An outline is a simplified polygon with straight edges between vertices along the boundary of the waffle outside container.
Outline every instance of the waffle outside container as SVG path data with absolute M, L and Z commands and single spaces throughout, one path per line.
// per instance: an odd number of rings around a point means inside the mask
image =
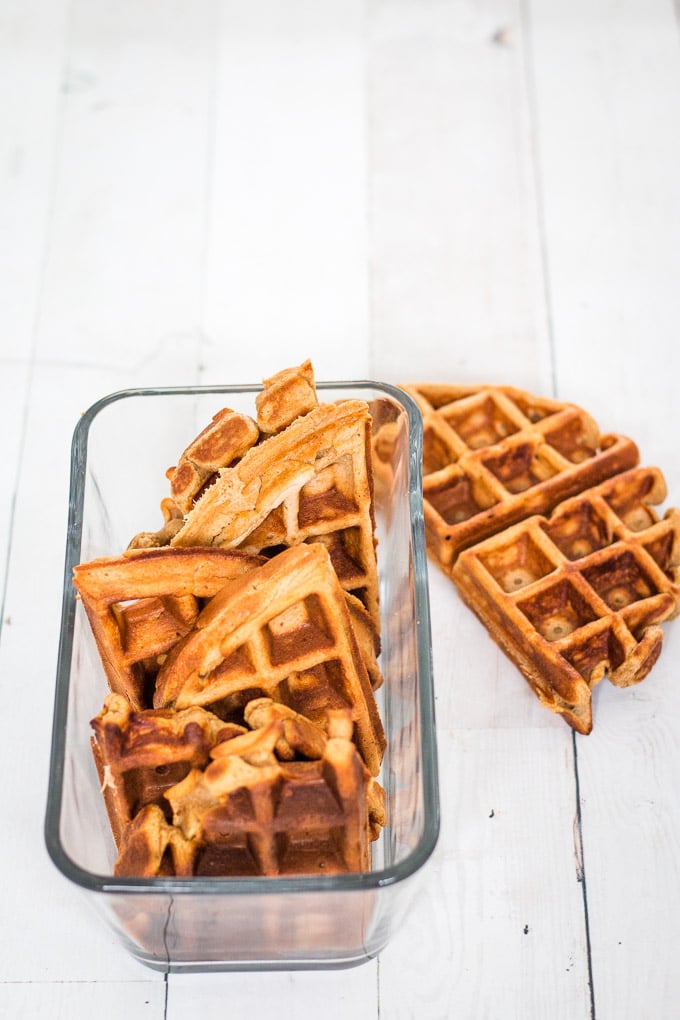
M 422 422 L 414 401 L 400 390 L 387 384 L 360 381 L 317 385 L 320 401 L 359 399 L 370 403 L 375 428 L 387 422 L 392 440 L 381 453 L 380 481 L 375 490 L 382 628 L 381 666 L 385 681 L 377 697 L 388 741 L 380 779 L 386 791 L 387 825 L 373 848 L 371 871 L 354 874 L 272 877 L 121 878 L 112 876 L 116 852 L 90 746 L 90 721 L 99 711 L 108 688 L 90 628 L 70 580 L 76 563 L 121 552 L 135 533 L 161 525 L 160 502 L 169 489 L 163 473 L 218 409 L 227 406 L 253 416 L 258 386 L 130 389 L 102 398 L 80 418 L 73 439 L 60 646 L 58 660 L 45 835 L 48 851 L 57 868 L 83 891 L 134 957 L 159 971 L 347 967 L 377 956 L 403 918 L 438 835 L 439 815 L 430 629 L 421 486 Z

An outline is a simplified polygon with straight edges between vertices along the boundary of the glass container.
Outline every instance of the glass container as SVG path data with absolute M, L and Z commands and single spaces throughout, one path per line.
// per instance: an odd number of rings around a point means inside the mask
M 159 971 L 346 967 L 376 956 L 402 921 L 438 836 L 439 811 L 430 626 L 421 490 L 422 424 L 417 406 L 406 393 L 385 383 L 359 381 L 316 385 L 320 401 L 359 399 L 369 403 L 378 440 L 375 451 L 375 499 L 382 628 L 381 668 L 385 680 L 377 695 L 388 743 L 379 779 L 386 791 L 387 824 L 372 850 L 371 870 L 351 874 L 273 877 L 122 878 L 112 874 L 116 851 L 90 746 L 90 721 L 100 710 L 108 689 L 95 642 L 71 581 L 73 565 L 99 556 L 118 555 L 136 532 L 161 526 L 160 500 L 169 494 L 164 472 L 219 409 L 226 406 L 253 416 L 258 386 L 218 386 L 124 390 L 102 398 L 80 418 L 73 437 L 68 526 L 45 834 L 48 851 L 57 868 L 83 891 L 134 957 Z

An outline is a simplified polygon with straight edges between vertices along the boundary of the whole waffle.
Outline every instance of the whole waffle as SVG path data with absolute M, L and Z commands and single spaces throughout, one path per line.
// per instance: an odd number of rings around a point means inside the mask
M 175 645 L 158 672 L 154 702 L 157 708 L 201 705 L 227 717 L 256 695 L 268 695 L 315 721 L 327 708 L 348 707 L 352 715 L 358 748 L 372 775 L 378 773 L 386 741 L 368 672 L 358 646 L 346 597 L 324 545 L 313 543 L 290 547 L 221 589 L 204 608 L 191 631 Z
M 666 497 L 665 481 L 658 468 L 637 469 L 639 454 L 634 441 L 614 433 L 601 434 L 595 420 L 577 405 L 539 397 L 513 387 L 412 384 L 402 387 L 416 400 L 423 417 L 423 499 L 428 553 L 455 582 L 464 599 L 524 675 L 542 702 L 583 734 L 592 730 L 591 688 L 605 675 L 619 687 L 645 678 L 660 653 L 663 635 L 660 623 L 678 613 L 679 515 L 670 509 L 661 521 L 652 508 Z M 394 426 L 387 423 L 373 439 L 377 484 L 389 484 L 386 465 Z
M 646 676 L 661 652 L 663 633 L 658 624 L 675 616 L 680 609 L 680 512 L 671 509 L 661 520 L 652 508 L 666 497 L 666 486 L 660 470 L 636 467 L 562 503 L 549 517 L 533 516 L 460 553 L 451 574 L 461 594 L 500 645 L 518 665 L 542 702 L 583 734 L 592 729 L 591 688 L 604 676 L 619 687 L 637 683 Z
M 412 384 L 403 387 L 416 401 L 423 417 L 423 491 L 425 524 L 429 551 L 446 572 L 450 571 L 460 550 L 531 514 L 548 512 L 564 499 L 638 464 L 638 449 L 630 439 L 614 434 L 601 435 L 594 419 L 576 405 L 540 398 L 516 388 L 486 386 L 480 387 Z
M 329 712 L 328 736 L 319 735 L 319 742 L 302 739 L 307 758 L 279 754 L 282 739 L 288 752 L 300 750 L 295 740 L 288 744 L 301 720 L 272 702 L 258 703 L 253 714 L 261 713 L 259 729 L 218 743 L 212 753 L 213 761 L 204 768 L 192 768 L 184 779 L 164 792 L 171 809 L 171 819 L 156 802 L 143 806 L 123 832 L 115 873 L 119 875 L 273 875 L 362 871 L 369 867 L 369 841 L 376 837 L 385 821 L 383 789 L 368 774 L 351 740 L 352 724 L 347 712 Z M 294 725 L 286 734 L 286 721 Z

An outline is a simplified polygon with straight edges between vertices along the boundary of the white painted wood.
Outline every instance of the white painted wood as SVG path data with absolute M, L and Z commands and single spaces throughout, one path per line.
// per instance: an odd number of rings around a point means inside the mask
M 170 975 L 168 982 L 168 1005 L 167 1020 L 181 1020 L 189 1015 L 201 1016 L 205 1020 L 222 1020 L 227 1010 L 230 1016 L 260 1018 L 272 1013 L 279 1020 L 296 1020 L 304 1012 L 312 1012 L 330 1020 L 345 1020 L 348 1016 L 360 1020 L 377 1020 L 379 1015 L 376 995 L 378 962 L 370 962 L 358 967 L 340 971 L 310 972 L 304 971 L 257 973 L 232 973 L 200 975 Z
M 71 1020 L 75 1017 L 96 1017 L 100 1020 L 118 1020 L 122 1014 L 129 1020 L 165 1020 L 165 989 L 163 984 L 140 981 L 131 982 L 126 984 L 104 980 L 76 982 L 36 980 L 32 982 L 4 983 L 0 985 L 0 1015 L 17 1020 Z
M 660 463 L 668 480 L 670 506 L 679 503 L 680 469 L 675 445 L 676 383 L 678 367 L 680 181 L 677 172 L 680 148 L 680 40 L 671 3 L 632 1 L 619 5 L 530 3 L 530 34 L 549 278 L 559 392 L 592 408 L 605 428 L 630 434 L 638 441 L 644 463 Z M 604 683 L 595 693 L 595 729 L 588 738 L 577 740 L 583 812 L 583 834 L 596 1017 L 674 1016 L 680 1003 L 678 866 L 680 758 L 678 748 L 680 701 L 677 682 L 678 636 L 668 624 L 664 652 L 649 678 L 639 687 L 621 692 Z
M 196 381 L 199 341 L 199 306 L 206 211 L 205 178 L 210 129 L 210 101 L 214 63 L 208 58 L 215 34 L 215 4 L 210 2 L 165 4 L 161 17 L 156 6 L 126 1 L 115 4 L 75 1 L 71 6 L 68 60 L 64 76 L 61 139 L 54 175 L 54 211 L 47 255 L 38 356 L 78 364 L 97 364 L 111 369 L 112 389 L 142 382 Z
M 649 407 L 674 407 L 680 357 L 676 331 L 680 312 L 680 177 L 676 171 L 680 157 L 680 34 L 669 0 L 628 0 L 621 4 L 562 3 L 550 0 L 527 3 L 540 169 L 559 396 L 581 402 L 598 415 L 604 430 L 633 433 L 645 457 L 671 468 L 678 463 L 672 430 L 660 428 Z
M 4 0 L 0 9 L 0 186 L 0 293 L 2 304 L 2 328 L 0 332 L 0 364 L 28 358 L 33 342 L 44 261 L 46 240 L 53 199 L 53 174 L 60 129 L 60 88 L 63 69 L 67 8 L 65 0 Z
M 207 263 L 205 271 L 203 377 L 206 381 L 257 381 L 278 365 L 296 364 L 312 354 L 318 379 L 364 378 L 369 374 L 368 271 L 367 240 L 363 7 L 361 0 L 293 0 L 283 6 L 275 0 L 248 4 L 229 0 L 221 5 L 213 148 L 210 167 Z
M 677 692 L 680 645 L 674 624 L 667 628 L 666 647 L 652 674 L 637 688 L 621 691 L 606 687 L 601 688 L 595 730 L 587 740 L 579 741 L 578 756 L 582 787 L 584 862 L 586 870 L 597 1016 L 631 1018 L 644 1015 L 651 1008 L 657 1016 L 675 1016 L 680 998 L 680 976 L 676 965 L 680 948 L 680 868 L 679 864 L 680 822 L 677 793 L 680 778 L 680 706 Z M 632 966 L 637 980 L 629 981 Z
M 551 378 L 526 89 L 520 3 L 516 0 L 413 3 L 373 0 L 369 4 L 370 55 L 368 77 L 370 111 L 372 283 L 371 294 L 376 371 L 400 381 L 439 379 L 511 382 L 548 392 Z
M 7 0 L 2 6 L 0 38 L 0 97 L 14 97 L 14 101 L 0 101 L 0 302 L 2 309 L 0 332 L 0 433 L 3 442 L 2 483 L 0 487 L 0 577 L 4 579 L 12 525 L 12 514 L 24 427 L 24 412 L 30 373 L 30 354 L 34 338 L 52 196 L 51 184 L 59 126 L 59 86 L 64 56 L 65 3 L 29 0 L 25 3 Z
M 418 907 L 420 924 L 413 916 L 380 957 L 380 1007 L 388 1017 L 552 1017 L 568 1020 L 590 1017 L 585 930 L 573 904 L 581 895 L 574 849 L 573 822 L 575 803 L 568 732 L 517 727 L 448 731 L 439 727 L 442 802 L 445 806 L 441 840 Z
M 25 362 L 17 364 L 6 362 L 0 367 L 0 427 L 3 437 L 3 472 L 6 482 L 0 489 L 0 575 L 4 578 L 11 537 L 14 501 L 16 492 L 16 481 L 20 468 L 24 421 L 23 420 L 27 397 L 28 377 L 28 366 Z

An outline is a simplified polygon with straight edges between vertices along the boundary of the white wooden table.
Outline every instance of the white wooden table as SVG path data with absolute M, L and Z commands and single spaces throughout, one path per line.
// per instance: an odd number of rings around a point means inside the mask
M 0 0 L 0 403 L 4 453 L 0 491 L 1 645 L 0 1016 L 11 1018 L 211 1018 L 225 1017 L 477 1018 L 659 1020 L 680 1016 L 680 625 L 668 625 L 662 657 L 644 684 L 622 692 L 604 682 L 595 692 L 595 731 L 582 739 L 543 708 L 434 566 L 430 578 L 443 816 L 441 839 L 408 922 L 378 960 L 346 972 L 163 976 L 131 961 L 47 858 L 42 835 L 63 565 L 70 437 L 80 413 L 103 394 L 132 385 L 254 381 L 310 355 L 319 378 L 508 383 L 582 404 L 608 429 L 635 437 L 645 462 L 663 466 L 671 504 L 680 504 L 680 463 L 676 447 L 680 320 L 680 31 L 671 0 L 5 0 Z

